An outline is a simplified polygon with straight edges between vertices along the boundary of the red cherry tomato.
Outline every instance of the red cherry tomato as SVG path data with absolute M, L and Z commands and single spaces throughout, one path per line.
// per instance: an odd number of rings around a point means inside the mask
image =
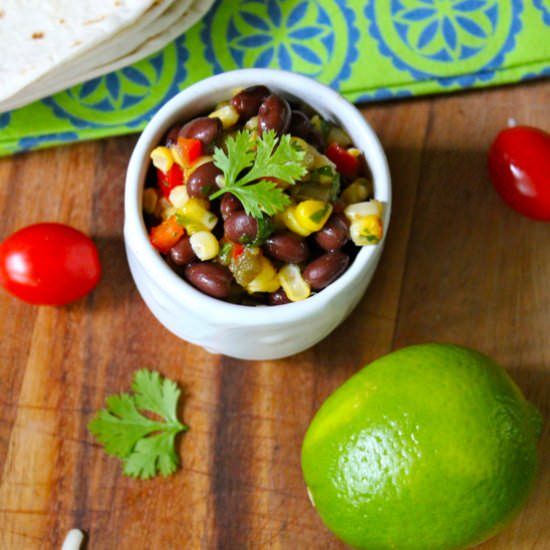
M 489 171 L 491 180 L 495 188 L 505 201 L 518 212 L 528 217 L 539 220 L 550 220 L 550 134 L 536 128 L 524 126 L 517 126 L 502 130 L 495 139 L 490 148 L 489 155 Z
M 63 305 L 81 298 L 92 290 L 99 281 L 101 270 L 97 248 L 91 239 L 76 229 L 59 223 L 40 223 L 28 226 L 14 233 L 0 244 L 0 283 L 8 291 L 20 299 L 33 304 L 54 305 Z

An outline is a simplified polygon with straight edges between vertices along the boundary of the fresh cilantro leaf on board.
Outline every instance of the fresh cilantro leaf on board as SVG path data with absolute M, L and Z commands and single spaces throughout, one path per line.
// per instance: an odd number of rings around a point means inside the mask
M 89 430 L 105 448 L 106 452 L 122 459 L 124 465 L 123 470 L 126 475 L 142 479 L 149 479 L 160 473 L 163 477 L 172 474 L 179 465 L 179 458 L 175 450 L 175 439 L 178 433 L 188 430 L 188 426 L 179 421 L 177 415 L 177 406 L 181 391 L 174 382 L 163 377 L 157 372 L 142 369 L 135 372 L 132 387 L 134 394 L 123 393 L 106 397 L 106 408 L 99 411 L 95 417 L 88 425 Z M 144 415 L 141 411 L 149 411 L 163 420 L 155 420 Z
M 264 213 L 270 216 L 282 211 L 291 203 L 289 197 L 275 182 L 265 178 L 275 178 L 291 185 L 306 174 L 307 170 L 302 162 L 306 153 L 292 143 L 288 134 L 284 134 L 279 138 L 273 130 L 265 131 L 258 140 L 253 140 L 251 132 L 244 129 L 226 140 L 225 144 L 227 152 L 220 148 L 216 148 L 213 156 L 215 165 L 223 172 L 224 186 L 208 198 L 213 199 L 230 192 L 240 200 L 247 214 L 259 219 Z

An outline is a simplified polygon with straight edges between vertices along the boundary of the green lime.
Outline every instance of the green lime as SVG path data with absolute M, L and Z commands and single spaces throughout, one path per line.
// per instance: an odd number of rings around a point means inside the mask
M 376 360 L 347 381 L 328 398 L 314 418 L 305 436 L 302 451 L 302 468 L 311 498 L 325 524 L 341 539 L 354 548 L 370 550 L 447 550 L 463 548 L 479 543 L 495 534 L 518 512 L 530 492 L 537 470 L 536 443 L 542 427 L 542 417 L 500 366 L 480 353 L 459 346 L 428 344 L 404 348 Z

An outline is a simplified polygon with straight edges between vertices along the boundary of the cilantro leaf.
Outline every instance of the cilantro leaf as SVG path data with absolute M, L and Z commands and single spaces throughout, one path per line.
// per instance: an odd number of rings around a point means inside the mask
M 289 196 L 272 181 L 262 180 L 256 183 L 241 187 L 233 187 L 230 192 L 240 200 L 244 207 L 247 214 L 258 219 L 262 217 L 262 212 L 270 216 L 284 210 L 291 202 Z
M 88 428 L 105 447 L 106 452 L 120 458 L 125 458 L 132 450 L 138 441 L 146 435 L 159 429 L 159 423 L 142 416 L 137 409 L 133 397 L 128 394 L 110 395 L 106 400 L 107 408 L 99 411 L 94 419 L 89 423 Z
M 122 458 L 124 465 L 124 474 L 146 480 L 159 473 L 166 476 L 174 472 L 180 463 L 174 448 L 175 438 L 177 434 L 188 429 L 187 425 L 181 423 L 177 417 L 177 405 L 181 391 L 175 383 L 162 377 L 156 372 L 141 369 L 135 373 L 132 387 L 134 395 L 124 393 L 107 397 L 106 408 L 99 411 L 95 417 L 87 426 L 90 431 L 105 448 L 106 453 Z M 139 411 L 149 411 L 161 417 L 164 421 L 154 420 L 144 415 Z
M 305 156 L 305 152 L 293 146 L 290 140 L 291 136 L 287 134 L 282 135 L 279 141 L 273 130 L 267 130 L 257 144 L 256 158 L 253 165 L 249 172 L 240 179 L 240 184 L 244 185 L 249 182 L 257 180 L 261 178 L 270 177 L 276 178 L 290 184 L 294 184 L 296 180 L 302 177 L 306 174 L 307 170 L 301 162 Z M 278 147 L 274 148 L 279 143 Z
M 177 416 L 177 405 L 180 393 L 180 390 L 174 382 L 168 379 L 163 379 L 158 372 L 141 369 L 134 374 L 134 380 L 132 387 L 135 394 L 135 400 L 138 407 L 142 409 L 151 411 L 173 423 L 179 423 Z
M 226 187 L 234 185 L 239 174 L 245 169 L 249 167 L 253 164 L 255 155 L 250 131 L 243 131 L 237 133 L 235 137 L 228 137 L 225 143 L 227 150 L 227 154 L 219 147 L 215 148 L 213 156 L 214 163 L 224 174 Z
M 126 475 L 142 479 L 148 479 L 153 477 L 159 472 L 162 476 L 167 476 L 175 472 L 179 463 L 179 459 L 174 449 L 175 438 L 178 432 L 169 433 L 165 432 L 139 440 L 131 454 L 125 459 L 123 470 Z
M 231 193 L 240 200 L 247 214 L 259 219 L 265 214 L 270 216 L 282 211 L 290 204 L 290 199 L 284 192 L 271 178 L 280 180 L 290 185 L 294 184 L 308 172 L 302 162 L 306 153 L 292 144 L 290 135 L 284 134 L 279 138 L 273 130 L 266 131 L 254 142 L 250 131 L 244 130 L 226 140 L 226 152 L 219 148 L 214 149 L 214 163 L 224 174 L 225 186 L 209 196 L 210 200 L 216 198 L 227 192 Z
M 257 233 L 255 239 L 249 244 L 252 246 L 261 246 L 272 233 L 275 229 L 275 225 L 271 217 L 264 215 L 262 217 L 257 219 Z

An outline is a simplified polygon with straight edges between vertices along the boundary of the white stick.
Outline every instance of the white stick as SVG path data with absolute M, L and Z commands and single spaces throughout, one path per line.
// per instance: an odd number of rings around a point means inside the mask
M 60 550 L 79 550 L 84 539 L 84 535 L 82 531 L 78 529 L 71 529 L 67 534 L 62 546 Z

